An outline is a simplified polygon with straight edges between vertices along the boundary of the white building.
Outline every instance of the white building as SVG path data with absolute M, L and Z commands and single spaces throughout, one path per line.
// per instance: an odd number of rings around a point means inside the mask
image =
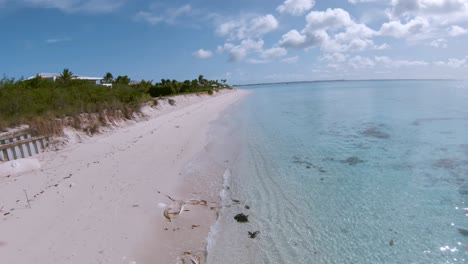
M 38 76 L 41 78 L 51 80 L 55 82 L 60 76 L 62 74 L 56 73 L 39 73 L 35 75 L 28 78 L 26 79 L 29 80 L 36 78 Z M 88 81 L 95 84 L 100 84 L 100 81 L 104 79 L 101 77 L 93 77 L 77 75 L 73 75 L 72 79 L 79 80 L 83 80 Z

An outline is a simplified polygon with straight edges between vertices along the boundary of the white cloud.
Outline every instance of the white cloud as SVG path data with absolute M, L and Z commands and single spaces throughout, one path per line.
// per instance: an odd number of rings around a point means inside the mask
M 199 49 L 199 50 L 193 53 L 193 56 L 200 59 L 205 59 L 209 58 L 213 56 L 213 53 L 211 51 L 202 49 Z
M 289 57 L 282 59 L 282 63 L 283 62 L 290 64 L 297 63 L 299 59 L 299 57 L 297 56 L 291 56 L 293 57 Z
M 425 16 L 444 16 L 448 19 L 457 19 L 464 15 L 466 16 L 468 9 L 468 0 L 392 0 L 392 5 L 391 14 L 396 17 L 405 16 L 416 16 L 420 15 Z M 448 15 L 453 16 L 448 18 Z M 463 18 L 466 20 L 467 18 Z
M 466 34 L 468 33 L 468 30 L 457 25 L 452 25 L 448 31 L 450 36 L 454 37 Z
M 429 22 L 425 18 L 421 17 L 417 17 L 402 25 L 401 21 L 391 21 L 383 24 L 379 32 L 382 35 L 387 36 L 391 36 L 396 38 L 413 37 L 413 38 L 424 34 L 429 32 L 431 29 Z
M 275 47 L 262 51 L 260 57 L 266 59 L 274 59 L 283 57 L 287 55 L 287 50 L 283 48 L 279 47 Z
M 303 48 L 307 46 L 308 45 L 307 40 L 307 36 L 303 35 L 296 30 L 292 30 L 287 33 L 283 35 L 281 41 L 280 39 L 279 44 L 281 47 L 292 48 Z
M 304 29 L 300 31 L 296 30 L 292 30 L 283 35 L 281 39 L 278 43 L 279 46 L 286 48 L 307 49 L 313 47 L 320 47 L 322 51 L 330 53 L 336 52 L 361 51 L 371 48 L 376 49 L 380 49 L 387 48 L 387 45 L 376 46 L 371 38 L 379 34 L 364 24 L 355 22 L 347 11 L 339 8 L 330 10 L 330 8 L 324 11 L 312 11 L 306 17 L 306 25 Z
M 372 59 L 364 57 L 358 56 L 352 57 L 354 58 L 349 59 L 348 64 L 351 68 L 355 69 L 370 68 L 371 68 L 375 66 L 375 62 Z
M 51 8 L 58 9 L 65 12 L 70 13 L 82 12 L 89 13 L 108 13 L 114 11 L 124 5 L 128 0 L 16 0 L 15 3 L 21 5 L 30 7 L 43 8 Z M 4 0 L 3 3 L 14 2 L 11 0 Z
M 448 46 L 448 41 L 446 39 L 440 38 L 438 39 L 436 39 L 429 43 L 430 46 L 437 48 L 447 48 Z
M 437 66 L 446 66 L 451 68 L 455 68 L 468 67 L 468 56 L 465 57 L 461 59 L 454 58 L 450 58 L 446 61 L 438 61 L 434 63 Z
M 228 51 L 229 55 L 229 61 L 232 62 L 236 62 L 241 61 L 245 59 L 249 53 L 256 52 L 258 53 L 261 52 L 264 44 L 264 41 L 260 39 L 256 41 L 251 39 L 247 39 L 242 41 L 239 45 L 230 45 L 224 46 L 225 50 Z
M 148 12 L 144 11 L 139 11 L 135 16 L 135 20 L 139 21 L 143 21 L 152 25 L 155 25 L 163 21 L 164 21 L 164 17 Z
M 408 66 L 426 66 L 429 64 L 428 63 L 424 61 L 414 60 L 395 60 L 385 56 L 376 56 L 375 58 L 375 62 L 385 67 L 392 68 L 398 68 Z
M 387 0 L 348 0 L 349 3 L 353 4 L 368 3 L 379 2 L 383 2 Z
M 49 44 L 59 43 L 62 42 L 66 42 L 71 41 L 71 38 L 66 37 L 64 38 L 51 38 L 46 40 L 45 42 Z
M 180 7 L 167 9 L 161 13 L 150 12 L 146 11 L 141 11 L 137 13 L 134 17 L 136 21 L 142 21 L 147 23 L 151 25 L 156 25 L 162 22 L 169 24 L 174 24 L 180 16 L 191 14 L 193 8 L 189 5 L 185 5 Z
M 281 13 L 287 13 L 295 16 L 299 16 L 303 14 L 307 11 L 311 9 L 315 6 L 315 0 L 286 0 L 284 3 L 279 6 L 278 6 L 276 10 Z
M 232 20 L 219 24 L 216 29 L 216 33 L 220 36 L 228 37 L 231 40 L 237 39 L 238 40 L 260 37 L 265 34 L 270 32 L 278 28 L 279 23 L 273 15 L 269 14 L 264 16 L 260 16 L 248 19 L 243 18 L 235 20 Z
M 307 28 L 308 31 L 314 31 L 319 30 L 332 29 L 344 27 L 350 25 L 354 23 L 351 18 L 348 12 L 340 8 L 332 9 L 329 8 L 325 11 L 312 11 L 306 16 Z
M 247 62 L 251 64 L 265 64 L 270 62 L 269 60 L 263 59 L 248 59 Z
M 326 54 L 321 57 L 321 60 L 324 60 L 333 63 L 341 63 L 346 61 L 347 60 L 347 56 L 341 53 L 329 53 L 331 54 Z
M 391 48 L 391 46 L 386 43 L 385 43 L 383 44 L 382 44 L 378 46 L 375 47 L 376 50 L 386 50 Z

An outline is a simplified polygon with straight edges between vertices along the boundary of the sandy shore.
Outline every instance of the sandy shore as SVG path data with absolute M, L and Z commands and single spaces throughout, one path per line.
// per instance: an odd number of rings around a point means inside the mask
M 57 151 L 49 151 L 36 157 L 42 167 L 33 171 L 0 178 L 0 259 L 2 263 L 17 264 L 42 263 L 177 263 L 177 258 L 203 258 L 206 240 L 210 226 L 216 219 L 218 196 L 222 181 L 223 164 L 203 165 L 203 154 L 206 150 L 209 138 L 210 124 L 218 118 L 223 110 L 239 101 L 247 92 L 243 91 L 231 91 L 213 96 L 184 96 L 176 98 L 177 107 L 161 106 L 162 110 L 145 110 L 149 120 L 137 122 L 92 138 L 73 138 L 67 146 Z M 163 216 L 164 209 L 171 209 L 165 212 L 182 214 L 168 214 L 170 221 Z

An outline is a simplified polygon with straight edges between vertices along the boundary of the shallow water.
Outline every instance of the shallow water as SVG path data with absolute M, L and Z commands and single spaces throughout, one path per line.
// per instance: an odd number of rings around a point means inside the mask
M 468 84 L 460 81 L 358 81 L 352 82 L 326 82 L 268 85 L 249 87 L 253 92 L 242 103 L 235 115 L 243 123 L 236 125 L 237 136 L 242 141 L 239 156 L 228 172 L 223 193 L 225 205 L 218 222 L 212 229 L 209 240 L 208 253 L 209 263 L 463 263 L 468 261 Z M 240 212 L 249 215 L 249 223 L 237 223 L 233 217 Z M 248 238 L 248 231 L 261 231 L 255 239 Z

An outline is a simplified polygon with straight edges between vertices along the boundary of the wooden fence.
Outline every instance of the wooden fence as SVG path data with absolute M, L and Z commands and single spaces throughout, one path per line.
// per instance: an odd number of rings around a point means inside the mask
M 48 137 L 42 136 L 37 136 L 32 132 L 28 129 L 22 129 L 14 132 L 0 133 L 0 161 L 9 161 L 18 159 L 22 158 L 26 158 L 42 152 L 47 147 L 48 141 Z

